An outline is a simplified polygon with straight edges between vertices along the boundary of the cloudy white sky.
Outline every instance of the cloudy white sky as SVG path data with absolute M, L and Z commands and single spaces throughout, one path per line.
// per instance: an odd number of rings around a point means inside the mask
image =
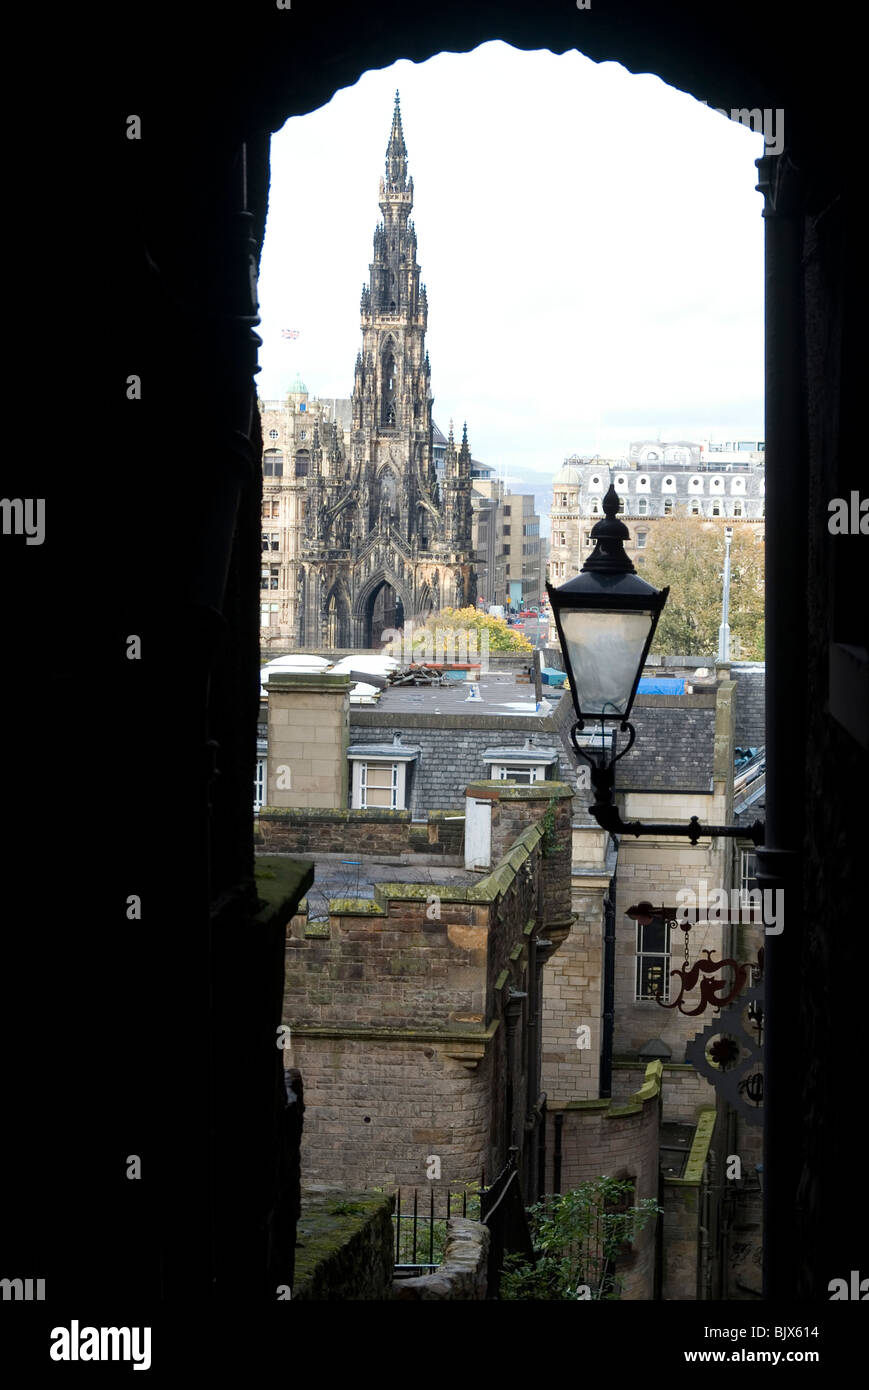
M 552 474 L 570 452 L 623 454 L 636 439 L 763 437 L 763 234 L 754 160 L 763 153 L 763 139 L 650 75 L 633 76 L 616 63 L 597 64 L 578 54 L 524 53 L 494 41 L 467 55 L 443 53 L 420 65 L 405 61 L 367 74 L 316 112 L 291 120 L 272 139 L 272 184 L 260 283 L 260 396 L 280 397 L 298 370 L 312 396 L 349 396 L 361 337 L 358 305 L 380 215 L 377 201 L 396 88 L 400 90 L 422 279 L 427 284 L 434 415 L 441 428 L 467 420 L 473 456 L 504 471 L 508 479 Z M 282 328 L 298 329 L 298 339 L 282 341 Z

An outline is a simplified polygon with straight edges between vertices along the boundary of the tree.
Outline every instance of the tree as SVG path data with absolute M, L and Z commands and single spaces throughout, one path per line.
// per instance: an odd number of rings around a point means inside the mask
M 637 569 L 643 578 L 657 587 L 670 586 L 670 592 L 656 631 L 651 652 L 660 655 L 716 656 L 721 621 L 726 522 L 682 515 L 659 521 L 651 530 L 643 553 L 645 563 Z M 729 618 L 732 648 L 745 660 L 764 660 L 764 541 L 747 525 L 733 526 Z
M 586 1182 L 564 1194 L 557 1194 L 527 1209 L 537 1258 L 533 1265 L 517 1254 L 505 1258 L 500 1287 L 501 1300 L 566 1300 L 619 1298 L 618 1282 L 612 1278 L 612 1262 L 661 1209 L 653 1197 L 628 1206 L 634 1183 L 602 1176 Z
M 477 651 L 481 650 L 479 638 L 484 631 L 488 636 L 489 651 L 509 651 L 527 653 L 533 652 L 534 648 L 522 635 L 509 627 L 505 620 L 483 612 L 472 606 L 459 609 L 444 608 L 428 617 L 424 627 L 414 629 L 412 641 L 414 646 L 424 647 L 427 638 L 432 641 L 439 628 L 448 633 L 465 634 L 465 643 L 469 632 L 477 633 Z

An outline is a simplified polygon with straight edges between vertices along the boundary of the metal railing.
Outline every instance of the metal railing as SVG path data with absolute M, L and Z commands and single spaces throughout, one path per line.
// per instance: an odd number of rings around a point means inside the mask
M 498 1299 L 503 1262 L 507 1254 L 519 1254 L 532 1264 L 536 1263 L 536 1254 L 532 1243 L 516 1160 L 518 1151 L 511 1147 L 507 1163 L 490 1187 L 481 1192 L 482 1221 L 489 1227 L 490 1237 L 487 1274 L 487 1298 Z
M 443 1189 L 431 1184 L 427 1190 L 397 1188 L 393 1220 L 395 1239 L 395 1278 L 405 1278 L 430 1273 L 441 1263 L 445 1247 L 447 1222 L 450 1217 L 460 1216 L 479 1221 L 481 1217 L 481 1194 L 484 1178 L 483 1173 L 479 1182 L 467 1183 L 455 1190 L 449 1185 Z

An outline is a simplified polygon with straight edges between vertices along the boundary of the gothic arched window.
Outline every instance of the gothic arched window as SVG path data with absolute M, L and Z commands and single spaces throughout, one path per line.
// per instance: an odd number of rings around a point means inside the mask
M 395 425 L 396 421 L 395 396 L 397 384 L 395 359 L 392 349 L 392 339 L 387 340 L 382 359 L 382 412 L 381 423 L 387 425 Z

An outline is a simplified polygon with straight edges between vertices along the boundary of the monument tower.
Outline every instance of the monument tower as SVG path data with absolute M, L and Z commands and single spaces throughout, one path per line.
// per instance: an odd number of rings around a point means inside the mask
M 314 432 L 305 523 L 297 571 L 299 626 L 297 643 L 342 647 L 377 647 L 384 629 L 401 628 L 407 620 L 422 621 L 430 611 L 477 602 L 472 564 L 470 455 L 466 426 L 458 449 L 450 428 L 443 479 L 439 482 L 434 464 L 430 366 L 425 344 L 428 310 L 425 285 L 420 282 L 416 233 L 410 215 L 414 200 L 397 91 L 383 175 L 378 200 L 383 220 L 375 229 L 370 275 L 361 297 L 362 348 L 356 357 L 349 442 L 345 451 L 334 426 L 325 442 Z

